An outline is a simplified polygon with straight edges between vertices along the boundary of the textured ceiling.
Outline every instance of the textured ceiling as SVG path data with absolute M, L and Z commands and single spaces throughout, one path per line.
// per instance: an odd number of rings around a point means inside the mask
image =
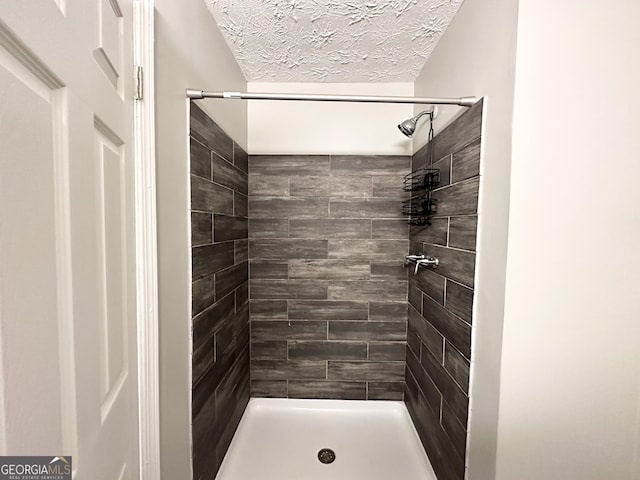
M 414 81 L 463 0 L 204 0 L 249 81 L 300 82 L 397 82 Z

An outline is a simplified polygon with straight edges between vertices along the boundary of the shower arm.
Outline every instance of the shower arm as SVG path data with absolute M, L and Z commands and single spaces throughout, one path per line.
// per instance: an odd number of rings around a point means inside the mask
M 378 103 L 417 104 L 446 105 L 456 105 L 466 107 L 471 107 L 479 100 L 475 97 L 445 98 L 411 97 L 384 96 L 340 95 L 300 94 L 264 93 L 236 92 L 211 92 L 194 89 L 187 89 L 185 93 L 188 99 L 195 99 L 214 98 L 225 99 L 262 100 L 316 101 L 347 102 Z

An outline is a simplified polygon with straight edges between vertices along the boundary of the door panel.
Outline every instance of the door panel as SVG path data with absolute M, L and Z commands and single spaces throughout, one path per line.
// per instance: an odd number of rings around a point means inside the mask
M 135 250 L 132 137 L 133 133 L 131 0 L 3 0 L 0 7 L 0 251 L 0 455 L 73 455 L 74 478 L 81 480 L 138 479 L 138 456 L 135 288 Z

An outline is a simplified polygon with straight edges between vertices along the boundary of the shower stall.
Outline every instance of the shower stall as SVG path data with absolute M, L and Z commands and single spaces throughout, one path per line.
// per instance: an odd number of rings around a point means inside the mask
M 469 381 L 482 117 L 482 101 L 451 99 L 469 107 L 414 155 L 248 155 L 192 100 L 190 120 L 192 308 L 192 434 L 194 479 L 213 479 L 218 471 L 222 479 L 248 478 L 235 459 L 249 448 L 264 448 L 261 454 L 251 454 L 254 476 L 284 479 L 283 470 L 296 478 L 339 478 L 373 478 L 360 466 L 376 457 L 379 472 L 391 475 L 384 462 L 412 473 L 406 478 L 464 479 L 469 397 Z M 409 224 L 401 206 L 414 194 L 403 190 L 404 178 L 427 167 L 437 169 L 439 179 L 430 192 L 435 208 L 427 223 Z M 409 256 L 437 257 L 437 266 L 405 268 Z M 420 115 L 402 123 L 406 134 L 412 134 Z M 394 445 L 403 445 L 404 456 L 393 456 Z M 268 450 L 286 444 L 292 447 Z

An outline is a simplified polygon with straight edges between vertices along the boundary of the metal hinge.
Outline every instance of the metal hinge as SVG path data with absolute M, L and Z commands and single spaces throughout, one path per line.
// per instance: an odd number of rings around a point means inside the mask
M 134 97 L 135 100 L 143 100 L 143 67 L 138 65 L 135 66 L 134 74 L 135 78 L 134 82 L 135 86 Z

